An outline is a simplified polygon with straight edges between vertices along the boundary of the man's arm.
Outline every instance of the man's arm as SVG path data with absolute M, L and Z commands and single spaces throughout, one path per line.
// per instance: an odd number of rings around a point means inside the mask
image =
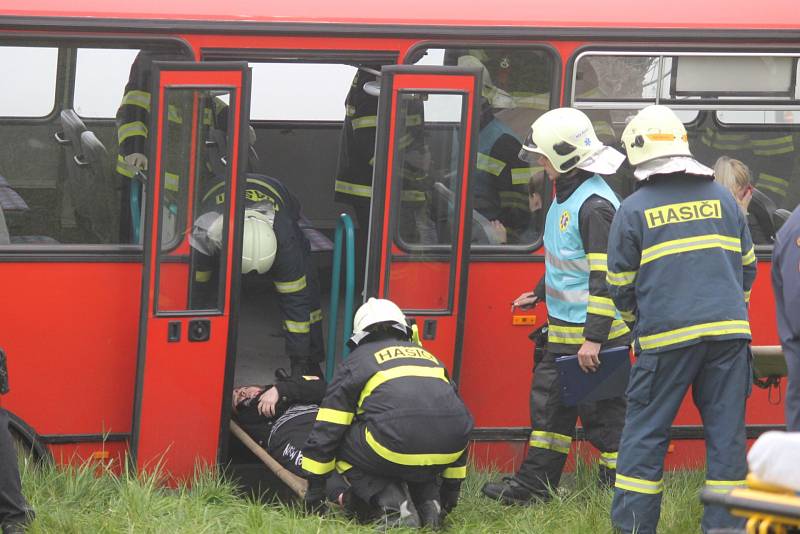
M 635 321 L 637 309 L 635 289 L 635 283 L 641 259 L 641 237 L 631 221 L 631 217 L 622 204 L 612 223 L 608 239 L 607 268 L 606 280 L 609 293 L 621 315 L 623 320 L 631 327 Z
M 584 327 L 584 336 L 586 340 L 603 344 L 608 338 L 612 323 L 616 313 L 616 309 L 610 296 L 606 282 L 608 240 L 610 229 L 615 212 L 613 205 L 607 200 L 598 196 L 591 196 L 582 206 L 579 213 L 579 228 L 584 248 L 589 264 L 589 297 L 586 320 Z

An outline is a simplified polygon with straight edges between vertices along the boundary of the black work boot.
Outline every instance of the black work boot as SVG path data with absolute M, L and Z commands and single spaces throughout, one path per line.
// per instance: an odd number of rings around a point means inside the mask
M 442 527 L 442 519 L 443 515 L 441 503 L 438 500 L 432 499 L 431 500 L 427 500 L 417 505 L 417 508 L 422 527 L 426 527 L 435 530 L 440 530 Z
M 546 496 L 534 492 L 522 484 L 513 477 L 504 477 L 501 482 L 489 482 L 485 484 L 482 489 L 482 493 L 488 497 L 499 501 L 505 504 L 510 504 L 527 505 L 532 503 L 546 500 Z
M 416 508 L 411 498 L 406 484 L 402 482 L 393 482 L 388 485 L 371 500 L 375 506 L 382 510 L 383 514 L 379 521 L 384 528 L 404 527 L 417 528 L 421 526 L 420 518 Z
M 598 487 L 601 489 L 613 489 L 615 484 L 616 469 L 611 469 L 603 465 L 600 465 L 598 473 Z

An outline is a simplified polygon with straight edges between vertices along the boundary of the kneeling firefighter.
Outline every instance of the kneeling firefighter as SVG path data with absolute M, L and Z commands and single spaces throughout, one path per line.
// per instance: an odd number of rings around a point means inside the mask
M 308 472 L 309 486 L 305 503 L 312 509 L 318 509 L 324 496 L 325 480 L 335 469 L 346 477 L 351 485 L 353 496 L 367 506 L 381 510 L 386 525 L 439 528 L 444 515 L 456 506 L 462 481 L 466 475 L 467 445 L 474 421 L 457 393 L 444 367 L 435 356 L 410 340 L 411 331 L 401 310 L 391 301 L 371 298 L 356 311 L 354 323 L 354 334 L 350 341 L 355 350 L 339 365 L 323 400 L 314 426 L 303 450 L 303 469 Z
M 286 340 L 286 351 L 290 360 L 292 376 L 313 375 L 322 377 L 320 364 L 324 359 L 320 294 L 317 269 L 312 260 L 309 242 L 299 225 L 300 203 L 279 180 L 265 175 L 248 174 L 246 181 L 246 203 L 242 250 L 242 274 L 254 272 L 261 274 L 269 272 L 277 292 Z M 224 217 L 218 212 L 224 201 L 224 182 L 218 182 L 206 191 L 202 199 L 201 216 L 195 221 L 191 241 L 196 253 L 192 305 L 195 309 L 203 306 L 203 299 L 212 297 L 211 293 L 217 286 L 212 280 L 217 276 L 215 256 L 221 248 Z

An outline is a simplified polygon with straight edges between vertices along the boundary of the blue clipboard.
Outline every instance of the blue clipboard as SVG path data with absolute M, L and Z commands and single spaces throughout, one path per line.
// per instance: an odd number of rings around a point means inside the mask
M 577 355 L 573 355 L 558 357 L 555 361 L 559 374 L 562 398 L 562 403 L 567 406 L 574 406 L 580 403 L 591 402 L 623 396 L 627 387 L 631 366 L 628 346 L 624 346 L 603 350 L 598 354 L 601 363 L 596 372 L 585 373 L 580 368 Z

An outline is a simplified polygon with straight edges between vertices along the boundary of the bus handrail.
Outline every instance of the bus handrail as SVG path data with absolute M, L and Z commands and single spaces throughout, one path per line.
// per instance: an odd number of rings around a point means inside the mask
M 335 235 L 333 257 L 330 310 L 328 316 L 328 331 L 326 365 L 326 380 L 331 381 L 337 361 L 337 331 L 340 290 L 341 265 L 343 242 L 346 250 L 345 261 L 345 281 L 344 312 L 341 347 L 341 359 L 345 359 L 349 353 L 347 342 L 352 335 L 353 323 L 353 311 L 355 276 L 354 227 L 351 217 L 345 213 L 339 215 Z

